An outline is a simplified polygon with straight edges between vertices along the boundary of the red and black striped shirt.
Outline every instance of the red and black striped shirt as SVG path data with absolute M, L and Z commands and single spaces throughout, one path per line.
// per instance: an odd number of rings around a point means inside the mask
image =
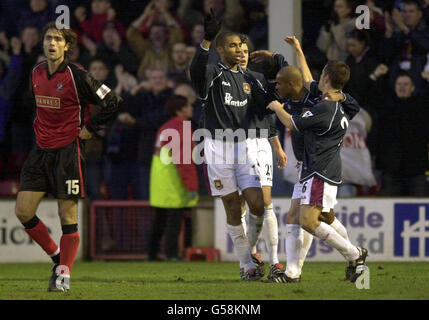
M 85 125 L 89 131 L 94 132 L 102 128 L 115 118 L 119 110 L 122 99 L 111 91 L 108 87 L 91 77 L 89 73 L 81 67 L 73 63 L 69 63 L 67 59 L 61 63 L 56 72 L 50 75 L 48 69 L 47 61 L 42 62 L 34 67 L 32 74 L 32 89 L 36 103 L 36 117 L 33 124 L 37 145 L 44 149 L 56 149 L 68 145 L 76 139 L 81 128 Z M 102 108 L 101 112 L 89 119 L 87 123 L 84 118 L 89 104 L 97 104 Z

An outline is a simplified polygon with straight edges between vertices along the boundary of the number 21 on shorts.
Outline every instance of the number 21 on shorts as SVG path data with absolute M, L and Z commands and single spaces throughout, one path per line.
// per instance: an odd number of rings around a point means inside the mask
M 74 179 L 72 180 L 66 180 L 67 190 L 67 194 L 71 195 L 78 195 L 79 193 L 79 181 L 78 179 Z

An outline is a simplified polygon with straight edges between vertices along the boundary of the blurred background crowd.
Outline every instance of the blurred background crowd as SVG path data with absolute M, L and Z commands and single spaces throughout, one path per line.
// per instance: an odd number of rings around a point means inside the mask
M 268 49 L 268 0 L 0 0 L 0 196 L 13 195 L 18 184 L 20 169 L 34 143 L 32 123 L 34 118 L 35 104 L 29 85 L 31 71 L 34 65 L 44 59 L 41 47 L 40 33 L 44 25 L 56 19 L 55 8 L 63 3 L 70 8 L 71 26 L 78 35 L 79 41 L 71 56 L 71 60 L 80 64 L 90 72 L 95 79 L 102 81 L 124 99 L 124 109 L 109 130 L 100 132 L 86 144 L 88 195 L 91 199 L 128 199 L 149 200 L 150 169 L 158 129 L 169 120 L 171 113 L 167 112 L 166 105 L 172 95 L 183 95 L 193 107 L 192 120 L 197 129 L 202 110 L 191 86 L 188 68 L 197 47 L 204 37 L 203 16 L 212 8 L 225 29 L 247 34 L 251 41 L 251 50 Z M 302 0 L 303 49 L 315 79 L 319 78 L 322 69 L 328 59 L 338 59 L 346 62 L 351 67 L 351 78 L 345 90 L 359 102 L 364 110 L 354 121 L 344 142 L 344 185 L 339 193 L 344 196 L 428 196 L 429 90 L 429 1 L 387 0 Z M 370 30 L 355 30 L 355 7 L 365 3 L 370 9 Z M 275 177 L 273 196 L 290 196 L 292 181 L 287 182 L 286 176 L 277 170 Z M 199 195 L 207 194 L 201 168 L 198 166 Z M 280 128 L 283 139 L 285 150 L 288 135 Z M 97 106 L 92 106 L 90 113 L 98 112 Z

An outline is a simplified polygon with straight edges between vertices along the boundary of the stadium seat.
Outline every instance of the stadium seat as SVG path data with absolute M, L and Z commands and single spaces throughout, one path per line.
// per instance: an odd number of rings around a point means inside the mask
M 210 262 L 221 261 L 221 257 L 220 250 L 215 248 L 197 248 L 191 247 L 186 249 L 186 253 L 185 257 L 186 261 L 189 261 L 196 260 L 196 257 L 200 256 L 204 256 L 206 260 Z

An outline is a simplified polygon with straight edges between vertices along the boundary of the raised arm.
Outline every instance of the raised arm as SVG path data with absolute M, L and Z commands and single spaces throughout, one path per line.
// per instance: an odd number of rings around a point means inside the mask
M 309 89 L 310 84 L 313 80 L 313 78 L 311 72 L 309 68 L 304 54 L 301 47 L 299 40 L 294 36 L 289 36 L 284 39 L 284 40 L 290 45 L 294 52 L 296 59 L 298 68 L 301 70 L 306 88 Z
M 192 61 L 190 68 L 190 73 L 192 85 L 200 99 L 206 99 L 208 94 L 208 90 L 212 79 L 214 70 L 213 66 L 208 67 L 209 51 L 212 42 L 221 28 L 221 24 L 216 18 L 214 13 L 211 8 L 211 14 L 206 16 L 204 20 L 205 33 L 205 37 L 200 46 L 197 50 Z

